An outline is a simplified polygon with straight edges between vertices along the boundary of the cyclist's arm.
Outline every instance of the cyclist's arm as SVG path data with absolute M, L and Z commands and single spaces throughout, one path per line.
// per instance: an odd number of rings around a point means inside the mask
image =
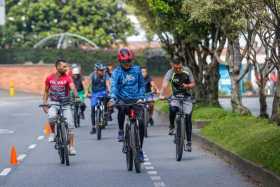
M 119 80 L 118 75 L 118 71 L 113 71 L 112 77 L 110 92 L 111 90 L 110 95 L 110 97 L 115 99 L 116 98 L 117 98 L 119 92 L 118 87 L 118 78 Z
M 48 103 L 49 91 L 49 86 L 47 85 L 45 85 L 43 96 L 43 104 L 47 104 Z
M 191 88 L 195 87 L 195 81 L 192 73 L 190 69 L 188 68 L 186 69 L 189 71 L 189 75 L 190 83 L 186 84 L 183 84 L 184 88 L 189 89 L 193 89 Z
M 109 94 L 111 90 L 111 81 L 110 80 L 106 80 L 106 89 Z
M 152 80 L 151 83 L 152 91 L 156 92 L 157 94 L 159 91 L 159 90 L 155 82 Z
M 172 73 L 170 70 L 165 74 L 163 81 L 162 80 L 162 84 L 160 92 L 160 96 L 163 96 L 164 92 L 168 87 L 170 79 L 171 79 Z
M 78 97 L 78 93 L 76 88 L 73 82 L 70 82 L 69 85 L 70 88 L 73 92 L 75 97 Z
M 140 70 L 139 73 L 139 95 L 142 97 L 144 97 L 140 99 L 143 99 L 144 98 L 145 94 L 145 85 L 143 76 Z
M 84 91 L 84 95 L 87 96 L 88 94 L 88 84 L 89 84 L 87 79 L 85 77 L 82 82 L 83 87 Z

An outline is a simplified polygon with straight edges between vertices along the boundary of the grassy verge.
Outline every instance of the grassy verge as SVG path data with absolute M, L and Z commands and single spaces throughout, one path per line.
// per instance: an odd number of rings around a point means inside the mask
M 275 125 L 267 120 L 258 118 L 253 116 L 241 116 L 235 113 L 229 112 L 217 107 L 199 106 L 194 108 L 193 117 L 194 120 L 211 120 L 208 126 L 202 129 L 201 134 L 208 139 L 228 150 L 235 153 L 241 157 L 254 162 L 261 165 L 266 168 L 280 175 L 280 128 Z M 160 106 L 164 111 L 168 111 L 168 106 L 162 103 L 158 104 L 157 102 L 157 106 Z

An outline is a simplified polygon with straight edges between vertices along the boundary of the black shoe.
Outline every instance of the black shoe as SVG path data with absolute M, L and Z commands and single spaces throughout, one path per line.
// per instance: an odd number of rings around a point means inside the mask
M 174 135 L 175 128 L 169 128 L 168 136 L 169 135 Z
M 82 112 L 80 117 L 82 117 L 80 118 L 84 120 L 85 118 L 85 116 L 83 112 Z
M 153 118 L 150 118 L 149 121 L 150 125 L 153 126 L 154 126 L 154 122 Z
M 117 137 L 118 141 L 119 142 L 123 142 L 124 140 L 124 131 L 123 130 L 119 130 L 118 135 L 118 139 Z
M 90 132 L 90 134 L 95 134 L 96 133 L 96 129 L 97 128 L 93 127 Z
M 187 152 L 191 152 L 192 150 L 192 143 L 190 142 L 189 141 L 186 145 L 186 150 Z

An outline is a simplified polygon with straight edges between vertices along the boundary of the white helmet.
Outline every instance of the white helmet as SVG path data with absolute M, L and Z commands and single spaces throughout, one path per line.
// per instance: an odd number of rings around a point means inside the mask
M 80 74 L 81 71 L 79 67 L 76 67 L 72 69 L 72 74 Z

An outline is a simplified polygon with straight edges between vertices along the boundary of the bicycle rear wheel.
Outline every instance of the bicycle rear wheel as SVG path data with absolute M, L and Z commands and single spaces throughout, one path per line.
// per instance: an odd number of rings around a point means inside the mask
M 101 140 L 102 133 L 101 120 L 101 112 L 99 108 L 96 110 L 96 128 L 97 134 L 96 132 L 97 136 L 97 140 Z
M 183 128 L 184 124 L 182 118 L 183 117 L 180 117 L 176 119 L 176 132 L 175 136 L 176 148 L 176 159 L 177 161 L 181 161 L 183 153 L 184 145 L 184 134 L 185 130 Z

